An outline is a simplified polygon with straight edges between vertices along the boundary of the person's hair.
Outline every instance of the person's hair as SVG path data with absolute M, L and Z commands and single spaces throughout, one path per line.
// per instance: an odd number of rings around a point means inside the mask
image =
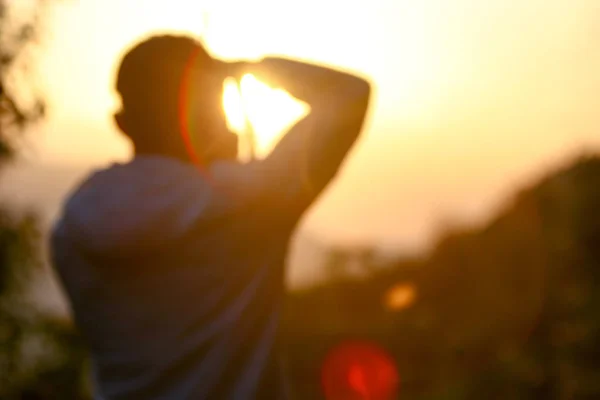
M 214 61 L 199 42 L 191 38 L 183 36 L 165 35 L 152 37 L 131 48 L 121 61 L 116 80 L 116 89 L 122 100 L 121 118 L 127 121 L 127 127 L 122 132 L 131 139 L 136 151 L 161 153 L 177 146 L 177 151 L 184 151 L 185 146 L 181 138 L 180 98 L 185 71 L 193 60 L 194 68 L 201 68 Z

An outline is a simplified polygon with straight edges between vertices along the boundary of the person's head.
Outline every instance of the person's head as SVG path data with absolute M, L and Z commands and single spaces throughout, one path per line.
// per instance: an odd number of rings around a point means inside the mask
M 196 161 L 205 164 L 224 159 L 234 159 L 237 155 L 237 136 L 228 130 L 222 103 L 222 92 L 223 82 L 226 77 L 226 63 L 213 59 L 199 42 L 187 37 L 166 35 L 152 37 L 137 45 L 124 56 L 118 71 L 116 87 L 122 101 L 122 107 L 115 116 L 115 120 L 121 131 L 132 141 L 136 154 L 151 154 L 171 156 L 188 161 Z M 192 148 L 197 159 L 189 156 Z

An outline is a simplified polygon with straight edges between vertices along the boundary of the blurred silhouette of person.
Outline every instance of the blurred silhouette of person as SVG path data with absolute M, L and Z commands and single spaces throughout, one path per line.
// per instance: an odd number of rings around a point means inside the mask
M 52 259 L 71 305 L 75 321 L 90 347 L 96 399 L 285 399 L 285 386 L 275 347 L 284 288 L 284 261 L 290 237 L 300 218 L 335 175 L 362 128 L 370 99 L 371 85 L 360 77 L 284 58 L 267 57 L 257 62 L 222 62 L 211 57 L 199 42 L 185 36 L 154 36 L 135 46 L 123 57 L 115 84 L 123 105 L 115 117 L 116 123 L 133 144 L 135 155 L 131 161 L 94 172 L 70 196 L 52 233 Z M 287 91 L 310 106 L 312 111 L 289 131 L 267 158 L 246 163 L 237 162 L 238 136 L 228 130 L 221 99 L 224 79 L 248 74 Z

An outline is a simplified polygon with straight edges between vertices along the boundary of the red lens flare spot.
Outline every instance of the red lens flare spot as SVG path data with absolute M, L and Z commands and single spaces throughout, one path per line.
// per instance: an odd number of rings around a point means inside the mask
M 369 393 L 363 368 L 359 365 L 356 364 L 351 367 L 349 372 L 348 381 L 351 387 L 358 393 L 359 393 L 365 397 L 368 397 Z
M 179 92 L 179 101 L 178 108 L 180 133 L 185 144 L 188 155 L 193 163 L 198 166 L 201 166 L 201 161 L 198 155 L 195 151 L 190 130 L 189 103 L 189 94 L 192 82 L 191 83 L 192 74 L 196 60 L 200 51 L 196 50 L 190 57 L 183 72 L 182 80 Z
M 322 372 L 322 383 L 326 400 L 389 400 L 396 399 L 398 394 L 399 378 L 397 368 L 393 359 L 386 351 L 373 343 L 363 342 L 348 342 L 340 345 L 331 350 L 324 361 Z

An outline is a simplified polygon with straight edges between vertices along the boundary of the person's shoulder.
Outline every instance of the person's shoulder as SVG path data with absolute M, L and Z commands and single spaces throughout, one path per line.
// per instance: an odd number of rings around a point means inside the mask
M 69 209 L 93 205 L 95 206 L 116 203 L 127 204 L 141 202 L 148 204 L 172 201 L 168 199 L 187 197 L 206 197 L 213 190 L 209 178 L 194 166 L 177 160 L 165 157 L 137 157 L 125 163 L 115 163 L 109 166 L 94 171 L 84 178 L 68 197 L 64 208 Z
M 162 156 L 137 156 L 130 161 L 125 163 L 116 163 L 107 168 L 95 172 L 90 178 L 90 180 L 101 181 L 114 184 L 125 182 L 129 185 L 155 186 L 158 185 L 176 186 L 184 183 L 189 184 L 198 184 L 209 183 L 210 178 L 203 170 L 192 164 L 184 162 L 174 158 Z

